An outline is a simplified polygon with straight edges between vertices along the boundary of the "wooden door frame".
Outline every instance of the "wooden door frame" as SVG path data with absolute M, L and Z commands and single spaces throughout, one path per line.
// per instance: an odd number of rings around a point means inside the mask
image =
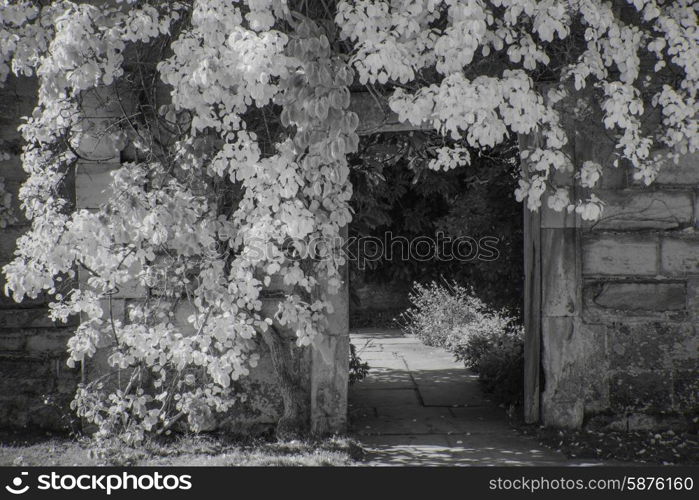
M 524 325 L 525 329 L 524 352 L 524 418 L 526 423 L 535 423 L 540 420 L 541 364 L 541 309 L 542 305 L 541 254 L 541 215 L 539 211 L 533 212 L 523 205 L 524 264 L 525 279 L 524 288 Z

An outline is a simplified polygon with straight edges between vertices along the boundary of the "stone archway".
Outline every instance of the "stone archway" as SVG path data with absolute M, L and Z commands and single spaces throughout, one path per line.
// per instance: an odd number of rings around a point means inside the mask
M 697 411 L 699 388 L 699 179 L 699 154 L 682 156 L 676 165 L 661 150 L 655 153 L 656 160 L 664 163 L 657 181 L 649 188 L 634 180 L 626 167 L 613 168 L 610 160 L 614 145 L 602 130 L 581 131 L 569 126 L 569 154 L 577 166 L 589 160 L 603 165 L 602 187 L 597 194 L 606 204 L 602 219 L 594 223 L 585 222 L 576 213 L 558 213 L 544 204 L 538 212 L 524 211 L 525 294 L 524 298 L 525 344 L 525 421 L 578 429 L 592 419 L 599 424 L 621 429 L 687 424 L 686 416 Z M 351 105 L 361 118 L 360 133 L 415 130 L 411 125 L 399 123 L 395 114 L 368 93 L 354 93 Z M 556 174 L 555 183 L 577 189 L 574 172 Z M 537 137 L 520 137 L 521 145 L 532 146 Z
M 622 428 L 659 425 L 669 419 L 682 424 L 682 415 L 697 411 L 699 384 L 699 201 L 699 155 L 683 156 L 678 165 L 668 163 L 651 189 L 635 184 L 624 170 L 605 165 L 607 143 L 600 137 L 586 137 L 573 133 L 576 163 L 596 158 L 607 168 L 599 195 L 607 204 L 604 220 L 590 226 L 571 214 L 554 213 L 545 206 L 537 213 L 525 213 L 525 251 L 526 265 L 525 320 L 527 328 L 525 414 L 528 421 L 578 428 L 591 418 Z M 47 322 L 43 304 L 5 305 L 0 315 L 0 326 L 6 329 L 0 341 L 0 351 L 6 354 L 0 365 L 14 376 L 4 397 L 13 410 L 2 417 L 3 424 L 36 425 L 51 424 L 31 414 L 30 402 L 49 383 L 67 394 L 77 381 L 77 373 L 67 373 L 60 360 L 70 329 Z M 347 421 L 348 291 L 346 286 L 335 299 L 335 312 L 330 319 L 330 335 L 310 353 L 307 365 L 312 430 L 321 433 L 345 431 Z M 102 151 L 98 141 L 91 145 L 100 161 L 80 163 L 75 176 L 75 196 L 78 207 L 90 208 L 100 201 L 111 170 L 120 166 L 119 151 Z M 359 134 L 415 129 L 410 125 L 400 123 L 385 103 L 367 93 L 354 93 L 351 108 L 362 117 Z M 16 129 L 20 116 L 33 108 L 33 87 L 24 79 L 2 90 L 13 97 L 2 101 L 13 104 L 0 124 L 0 139 L 20 141 Z M 0 260 L 10 260 L 16 239 L 26 229 L 26 221 L 2 230 Z M 24 176 L 17 153 L 7 160 L 8 185 L 16 192 Z M 131 300 L 138 300 L 143 292 L 135 288 L 111 297 L 120 315 Z M 260 403 L 250 422 L 273 422 L 273 407 Z M 98 123 L 109 116 L 109 107 L 97 101 L 91 117 Z M 268 397 L 273 383 L 268 376 L 257 379 L 262 388 L 260 398 Z M 574 185 L 573 175 L 557 181 Z M 26 387 L 20 395 L 14 387 Z
M 558 213 L 544 205 L 537 214 L 525 211 L 525 319 L 526 331 L 525 362 L 525 420 L 560 427 L 579 428 L 589 423 L 621 430 L 688 425 L 690 415 L 698 410 L 699 376 L 699 207 L 696 195 L 699 184 L 699 155 L 684 155 L 676 165 L 659 151 L 654 154 L 657 161 L 666 163 L 652 187 L 642 186 L 623 165 L 614 169 L 609 158 L 614 146 L 601 129 L 585 134 L 571 129 L 568 137 L 575 137 L 569 151 L 578 166 L 589 159 L 603 166 L 602 186 L 597 194 L 606 204 L 602 219 L 590 224 L 574 214 Z M 577 189 L 573 172 L 556 177 L 556 184 Z M 527 143 L 536 139 L 520 138 Z

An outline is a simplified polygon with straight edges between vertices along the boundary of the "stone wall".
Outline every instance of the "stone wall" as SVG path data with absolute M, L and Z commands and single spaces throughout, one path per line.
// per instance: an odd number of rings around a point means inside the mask
M 600 135 L 592 138 L 577 134 L 573 154 L 577 165 L 589 159 L 604 166 L 605 174 L 598 195 L 606 204 L 602 219 L 594 223 L 584 222 L 573 214 L 558 214 L 544 207 L 539 218 L 541 273 L 541 418 L 545 424 L 568 427 L 590 426 L 629 429 L 693 425 L 699 409 L 699 155 L 683 155 L 678 165 L 664 159 L 663 152 L 656 152 L 656 160 L 666 163 L 655 184 L 648 187 L 639 185 L 624 167 L 614 168 L 610 165 L 612 145 Z M 557 183 L 577 189 L 572 175 L 557 177 Z
M 410 306 L 408 295 L 411 287 L 411 282 L 367 282 L 359 278 L 350 283 L 350 293 L 351 297 L 350 306 L 350 319 L 352 327 L 366 327 L 383 326 Z
M 0 304 L 0 427 L 23 427 L 62 428 L 71 416 L 67 408 L 79 380 L 89 381 L 103 373 L 107 368 L 104 350 L 99 352 L 80 369 L 70 370 L 65 363 L 66 342 L 77 323 L 76 317 L 67 325 L 55 325 L 48 318 L 45 296 L 17 304 L 2 294 Z M 335 312 L 330 319 L 330 330 L 322 342 L 301 352 L 297 367 L 308 390 L 309 413 L 313 430 L 318 433 L 341 432 L 345 429 L 349 348 L 347 286 L 334 300 Z M 105 88 L 85 94 L 83 102 L 85 120 L 92 125 L 79 147 L 82 158 L 76 166 L 67 188 L 78 209 L 96 209 L 103 201 L 110 185 L 112 171 L 119 168 L 122 160 L 129 153 L 116 150 L 111 142 L 104 139 L 104 130 L 120 108 Z M 17 129 L 21 116 L 30 114 L 35 102 L 36 82 L 29 79 L 12 79 L 0 91 L 0 140 L 10 144 L 14 153 L 11 159 L 0 164 L 0 175 L 11 194 L 19 219 L 17 223 L 0 230 L 0 265 L 11 261 L 16 239 L 29 227 L 17 205 L 17 192 L 26 175 L 20 164 L 21 137 Z M 234 406 L 230 413 L 210 423 L 209 429 L 218 428 L 231 432 L 250 433 L 266 431 L 274 425 L 281 413 L 281 402 L 270 357 L 264 342 L 260 341 L 261 357 L 259 364 L 241 383 L 241 391 L 248 395 L 246 402 Z M 125 320 L 130 305 L 143 299 L 146 290 L 136 284 L 120 288 L 110 299 L 114 319 Z M 274 285 L 280 280 L 275 280 L 265 293 L 264 308 L 272 315 L 283 287 Z M 176 311 L 176 320 L 184 327 L 189 313 L 185 304 Z M 78 271 L 78 284 L 87 279 L 86 273 Z M 0 285 L 4 286 L 4 278 L 0 277 Z
M 48 319 L 46 300 L 44 296 L 18 304 L 0 292 L 0 426 L 62 428 L 68 425 L 69 414 L 66 409 L 80 376 L 80 371 L 66 367 L 65 345 L 74 325 L 56 325 Z M 17 221 L 0 230 L 0 267 L 12 260 L 17 238 L 26 230 L 28 223 L 18 205 L 18 191 L 26 176 L 20 163 L 21 136 L 17 129 L 21 122 L 20 116 L 30 115 L 35 103 L 36 81 L 26 78 L 10 78 L 4 87 L 0 87 L 0 142 L 3 148 L 12 152 L 9 160 L 0 161 L 0 175 L 4 180 L 4 189 L 11 194 L 13 211 Z M 0 274 L 0 289 L 4 290 L 5 282 L 4 275 Z

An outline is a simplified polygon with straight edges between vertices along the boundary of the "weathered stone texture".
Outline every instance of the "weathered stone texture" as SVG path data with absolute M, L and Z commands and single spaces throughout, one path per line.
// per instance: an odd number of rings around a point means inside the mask
M 680 321 L 685 320 L 689 314 L 686 309 L 687 303 L 687 297 L 686 286 L 684 282 L 665 283 L 661 282 L 608 282 L 595 280 L 585 283 L 583 290 L 583 300 L 584 306 L 583 317 L 586 322 L 597 323 L 603 322 L 611 323 L 619 321 L 619 317 L 633 317 Z
M 694 278 L 689 278 L 687 281 L 687 309 L 690 317 L 695 324 L 699 324 L 699 277 Z
M 699 392 L 699 282 L 699 202 L 697 198 L 699 183 L 699 155 L 682 156 L 678 164 L 664 164 L 655 186 L 645 187 L 630 178 L 624 166 L 614 172 L 606 162 L 609 155 L 603 153 L 607 139 L 600 132 L 599 141 L 576 134 L 575 161 L 595 160 L 601 163 L 607 175 L 596 194 L 606 203 L 602 220 L 592 223 L 566 215 L 542 211 L 540 228 L 542 252 L 542 359 L 545 384 L 541 397 L 541 416 L 544 423 L 565 427 L 593 426 L 618 429 L 683 428 L 697 416 Z M 566 231 L 577 235 L 571 250 L 562 237 Z M 582 303 L 577 308 L 565 306 L 575 303 L 576 292 L 580 293 Z M 572 272 L 581 260 L 581 275 Z
M 691 348 L 696 349 L 699 345 L 692 325 L 684 323 L 655 322 L 647 323 L 622 324 L 610 331 L 609 338 L 610 369 L 621 370 L 631 373 L 646 370 L 671 370 L 678 360 L 686 359 L 691 356 Z
M 566 427 L 580 427 L 583 423 L 585 412 L 591 409 L 600 409 L 605 405 L 608 398 L 608 363 L 606 349 L 606 327 L 597 325 L 583 325 L 573 317 L 542 318 L 542 362 L 545 375 L 544 390 L 542 394 L 542 419 L 545 424 Z
M 663 274 L 684 276 L 691 275 L 699 275 L 699 238 L 668 238 L 661 239 L 661 270 Z
M 351 94 L 350 110 L 358 114 L 361 118 L 357 133 L 360 135 L 366 135 L 378 132 L 394 132 L 414 130 L 421 127 L 416 127 L 412 124 L 399 122 L 398 115 L 389 108 L 387 100 L 378 97 L 368 92 L 356 92 Z M 421 128 L 426 129 L 430 129 L 429 124 L 425 124 Z
M 91 380 L 109 370 L 106 348 L 112 340 L 106 338 L 93 358 L 86 363 L 82 371 L 65 369 L 65 346 L 76 323 L 74 317 L 69 325 L 56 325 L 48 319 L 45 296 L 18 304 L 5 297 L 0 298 L 0 373 L 5 375 L 0 383 L 0 426 L 34 425 L 55 428 L 63 425 L 65 415 L 56 415 L 55 408 L 44 403 L 46 397 L 66 402 L 72 398 L 78 379 Z M 346 286 L 339 296 L 332 298 L 336 313 L 329 318 L 329 333 L 312 348 L 300 349 L 295 369 L 307 391 L 312 430 L 318 433 L 343 432 L 346 426 L 349 344 L 348 293 Z M 116 99 L 112 87 L 103 87 L 82 95 L 84 116 L 81 139 L 77 150 L 82 157 L 66 181 L 66 194 L 79 209 L 98 209 L 106 198 L 112 179 L 111 174 L 130 153 L 113 141 L 114 117 L 130 105 Z M 237 402 L 227 415 L 211 420 L 209 428 L 217 427 L 232 432 L 268 431 L 281 415 L 281 400 L 273 367 L 265 345 L 261 341 L 261 359 L 249 376 L 238 382 L 239 393 L 248 395 L 246 400 Z M 12 193 L 14 205 L 18 208 L 16 193 L 26 176 L 20 164 L 21 136 L 17 130 L 21 115 L 30 115 L 35 104 L 36 83 L 33 79 L 12 79 L 0 91 L 0 140 L 10 145 L 14 154 L 0 165 L 6 188 Z M 360 132 L 366 133 L 376 127 L 388 130 L 404 130 L 406 126 L 398 123 L 396 115 L 385 107 L 381 110 L 361 95 L 352 99 L 352 107 L 367 115 Z M 123 286 L 112 297 L 112 309 L 115 319 L 126 319 L 129 306 L 145 297 L 146 289 L 134 282 Z M 17 224 L 3 230 L 0 239 L 0 263 L 11 261 L 17 238 L 27 230 L 26 220 L 20 218 Z M 288 288 L 276 276 L 263 298 L 264 313 L 273 317 L 280 297 Z M 175 322 L 186 332 L 194 333 L 186 320 L 192 310 L 184 304 L 175 311 Z M 165 103 L 169 100 L 169 90 L 163 85 L 157 89 Z M 89 274 L 78 271 L 77 285 L 85 284 Z M 277 325 L 291 340 L 295 333 Z
M 699 153 L 688 154 L 680 156 L 676 164 L 672 158 L 667 157 L 667 152 L 663 151 L 655 153 L 655 156 L 661 164 L 661 168 L 655 182 L 659 184 L 663 184 L 688 186 L 699 186 Z
M 65 347 L 72 330 L 70 326 L 54 324 L 49 318 L 44 295 L 18 303 L 4 295 L 5 277 L 0 271 L 0 427 L 17 427 L 34 426 L 54 429 L 65 428 L 69 423 L 70 413 L 67 406 L 73 394 L 80 377 L 79 370 L 67 368 Z M 10 78 L 0 90 L 0 140 L 3 144 L 3 148 L 11 152 L 9 160 L 0 161 L 0 177 L 4 178 L 5 189 L 12 195 L 12 206 L 18 220 L 12 226 L 0 230 L 0 268 L 12 260 L 17 238 L 27 230 L 27 222 L 19 206 L 18 193 L 21 184 L 27 175 L 22 168 L 19 155 L 21 151 L 21 136 L 17 128 L 21 123 L 21 116 L 31 114 L 35 101 L 36 81 L 28 78 Z
M 601 307 L 631 311 L 638 310 L 654 310 L 659 311 L 684 309 L 686 305 L 686 286 L 682 283 L 606 283 L 599 294 L 594 298 L 595 303 Z
M 549 317 L 569 316 L 577 312 L 577 255 L 576 251 L 577 237 L 577 232 L 575 228 L 565 229 L 541 228 L 541 243 L 542 261 L 546 263 L 542 270 L 542 314 Z
M 622 414 L 636 412 L 664 412 L 672 408 L 672 383 L 671 372 L 660 370 L 658 371 L 648 371 L 635 374 L 624 372 L 619 372 L 612 376 L 610 390 L 610 401 L 611 409 Z
M 607 229 L 624 230 L 656 229 L 660 230 L 673 229 L 692 226 L 694 222 L 694 194 L 690 191 L 650 191 L 628 190 L 615 191 L 611 190 L 601 190 L 596 193 L 605 204 L 603 215 L 599 221 L 585 223 L 584 226 L 597 230 Z
M 99 208 L 104 203 L 106 196 L 109 192 L 112 179 L 111 173 L 119 167 L 120 163 L 108 162 L 80 162 L 76 168 L 76 202 L 77 208 Z
M 675 398 L 675 406 L 686 413 L 699 413 L 699 378 L 697 375 L 699 368 L 696 364 L 692 369 L 676 370 L 673 374 L 673 391 Z
M 657 253 L 658 249 L 657 239 L 653 236 L 624 236 L 608 235 L 603 237 L 593 238 L 589 237 L 582 243 L 583 274 L 590 275 L 604 275 L 653 276 L 657 274 Z

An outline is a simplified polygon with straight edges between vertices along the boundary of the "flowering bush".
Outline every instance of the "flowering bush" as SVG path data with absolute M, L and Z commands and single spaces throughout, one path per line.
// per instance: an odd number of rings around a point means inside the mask
M 523 384 L 523 345 L 524 335 L 522 326 L 505 313 L 490 309 L 470 291 L 459 285 L 447 283 L 443 284 L 433 282 L 427 285 L 415 284 L 410 297 L 412 307 L 401 316 L 400 321 L 403 331 L 419 338 L 427 345 L 442 347 L 453 353 L 456 359 L 478 374 L 485 390 L 493 395 L 498 402 L 509 404 L 521 403 Z
M 411 307 L 399 316 L 397 320 L 404 332 L 413 335 L 423 341 L 426 345 L 450 349 L 456 339 L 454 334 L 461 326 L 481 321 L 485 304 L 464 287 L 457 284 L 441 284 L 434 281 L 426 285 L 415 283 L 409 295 Z

